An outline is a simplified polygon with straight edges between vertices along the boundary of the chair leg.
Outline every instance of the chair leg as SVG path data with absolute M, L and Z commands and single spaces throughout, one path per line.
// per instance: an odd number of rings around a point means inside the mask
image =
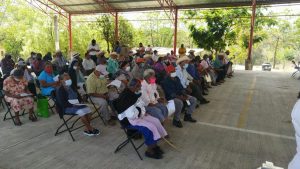
M 136 147 L 131 139 L 129 139 L 129 141 L 132 145 L 134 148 L 134 149 L 138 155 L 141 160 L 143 160 L 143 159 L 140 154 L 138 150 L 138 148 L 139 148 L 145 143 L 141 144 L 137 149 Z
M 120 144 L 118 146 L 115 150 L 114 153 L 117 153 L 119 151 L 125 146 L 129 143 L 129 139 L 126 140 Z

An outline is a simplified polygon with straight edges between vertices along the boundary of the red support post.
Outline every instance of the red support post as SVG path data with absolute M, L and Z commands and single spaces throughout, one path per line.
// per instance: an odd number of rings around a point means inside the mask
M 174 25 L 174 37 L 173 48 L 174 54 L 176 57 L 176 53 L 177 39 L 177 29 L 178 23 L 177 25 L 178 19 L 178 10 L 176 7 L 174 13 L 175 11 L 175 16 L 174 20 L 175 18 Z
M 254 28 L 255 24 L 256 10 L 256 0 L 252 0 L 252 10 L 251 25 L 250 36 L 248 50 L 248 55 L 247 60 L 250 61 L 252 60 L 252 52 L 253 40 Z
M 73 51 L 72 50 L 72 16 L 70 13 L 68 19 L 68 23 L 69 37 L 69 52 Z
M 119 27 L 118 20 L 118 12 L 116 12 L 115 15 L 115 41 L 119 40 L 119 32 L 118 25 Z

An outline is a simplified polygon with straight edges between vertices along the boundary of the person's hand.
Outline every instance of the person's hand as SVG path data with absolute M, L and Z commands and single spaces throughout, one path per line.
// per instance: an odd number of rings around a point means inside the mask
M 166 99 L 164 98 L 158 98 L 158 100 L 156 100 L 160 103 L 164 103 L 162 104 L 166 103 Z

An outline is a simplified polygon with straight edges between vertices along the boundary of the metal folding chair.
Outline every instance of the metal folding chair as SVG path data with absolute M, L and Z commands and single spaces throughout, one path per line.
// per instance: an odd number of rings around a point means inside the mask
M 126 140 L 122 142 L 122 143 L 118 145 L 114 152 L 115 153 L 119 152 L 119 151 L 129 143 L 131 143 L 132 146 L 137 154 L 142 161 L 143 159 L 138 150 L 143 146 L 145 142 L 143 140 L 143 143 L 137 146 L 134 143 L 133 138 L 139 134 L 142 134 L 139 131 L 133 128 L 132 127 L 131 125 L 127 126 L 126 126 L 118 119 L 119 122 L 121 126 L 121 128 L 124 132 L 126 136 Z M 117 101 L 113 101 L 113 106 L 115 107 Z
M 57 112 L 59 115 L 60 119 L 62 119 L 63 123 L 58 127 L 55 133 L 55 137 L 56 136 L 67 131 L 71 137 L 73 141 L 75 141 L 74 136 L 73 138 L 72 132 L 80 128 L 84 127 L 84 125 L 79 125 L 81 126 L 74 127 L 75 125 L 80 119 L 81 118 L 76 115 L 73 115 L 65 114 L 63 110 L 64 110 L 62 105 L 57 101 L 55 92 L 52 92 L 51 96 L 55 103 L 55 107 Z M 68 125 L 68 123 L 72 118 L 77 118 L 71 124 L 71 126 Z M 66 127 L 65 129 L 61 130 L 64 126 Z M 65 118 L 65 116 L 68 116 L 68 118 Z
M 85 84 L 84 83 L 83 88 L 86 94 L 85 93 L 85 97 L 86 97 L 88 102 L 92 104 L 92 105 L 95 110 L 92 114 L 97 113 L 97 117 L 100 117 L 102 121 L 105 126 L 107 125 L 104 119 L 103 118 L 102 113 L 101 115 L 100 109 L 101 107 L 96 105 L 91 98 L 91 97 L 87 92 Z
M 12 120 L 15 126 L 16 124 L 15 117 L 18 117 L 14 115 L 13 115 L 11 111 L 11 107 L 10 103 L 5 100 L 4 96 L 4 92 L 2 90 L 1 92 L 0 92 L 2 96 L 3 94 L 3 99 L 1 101 L 2 103 L 3 101 L 6 108 L 6 111 L 4 116 L 3 121 L 10 120 Z M 29 113 L 25 112 L 25 110 L 23 110 L 22 114 L 18 116 L 23 116 Z M 9 115 L 11 117 L 6 117 Z M 34 115 L 35 117 L 35 114 Z

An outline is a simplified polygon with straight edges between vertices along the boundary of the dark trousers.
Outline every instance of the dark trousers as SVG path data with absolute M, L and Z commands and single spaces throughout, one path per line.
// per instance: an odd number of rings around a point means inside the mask
M 198 85 L 194 83 L 190 83 L 189 87 L 190 86 L 192 90 L 192 91 L 191 95 L 195 97 L 197 100 L 201 102 L 202 101 L 207 100 L 203 97 L 202 92 L 202 88 Z
M 28 85 L 28 89 L 35 97 L 37 95 L 36 88 L 35 84 L 33 82 L 29 82 Z

